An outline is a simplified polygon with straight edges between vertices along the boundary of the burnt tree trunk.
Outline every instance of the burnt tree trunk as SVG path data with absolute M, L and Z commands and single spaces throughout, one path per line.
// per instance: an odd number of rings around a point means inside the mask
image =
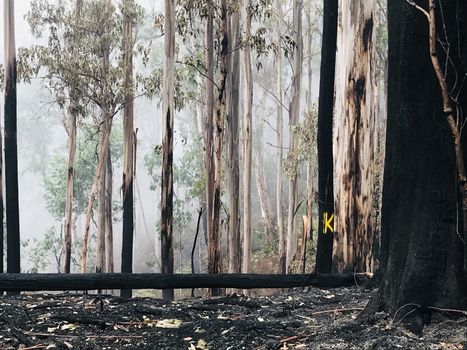
M 334 213 L 333 168 L 332 130 L 333 124 L 334 84 L 335 76 L 335 66 L 337 35 L 338 0 L 325 0 L 323 10 L 323 29 L 320 74 L 319 98 L 317 136 L 318 166 L 318 230 L 317 247 L 315 271 L 322 273 L 330 273 L 332 268 L 333 232 L 325 228 L 324 218 L 330 216 Z
M 386 152 L 382 205 L 382 261 L 383 277 L 378 293 L 368 305 L 367 311 L 384 310 L 394 314 L 400 307 L 410 303 L 420 305 L 456 308 L 467 307 L 467 281 L 463 271 L 464 245 L 457 229 L 457 208 L 458 192 L 456 186 L 456 162 L 452 136 L 447 124 L 439 86 L 430 58 L 427 18 L 404 0 L 391 1 L 388 6 L 389 49 L 388 82 L 388 108 Z M 464 2 L 443 2 L 443 8 L 448 40 L 457 44 L 452 46 L 451 54 L 453 65 L 449 70 L 448 81 L 452 85 L 456 74 L 464 74 L 467 61 L 467 36 L 464 30 L 459 33 L 457 28 L 466 28 L 467 6 Z M 464 87 L 458 87 L 453 93 L 459 97 L 457 101 L 460 108 L 465 109 L 467 105 L 467 95 Z M 415 310 L 410 317 L 421 317 L 420 312 Z M 410 309 L 404 309 L 399 318 L 408 313 Z M 442 33 L 442 23 L 437 28 Z M 440 16 L 439 7 L 435 15 Z M 442 63 L 446 57 L 440 57 Z
M 122 257 L 121 272 L 132 273 L 133 251 L 134 219 L 134 167 L 134 130 L 133 121 L 134 115 L 133 100 L 134 96 L 133 89 L 133 25 L 130 17 L 134 1 L 128 0 L 123 3 L 124 6 L 123 11 L 124 20 L 123 25 L 123 59 L 125 79 L 125 101 L 123 119 L 123 131 L 124 135 L 123 156 L 123 177 L 122 184 L 123 206 L 122 249 Z M 121 290 L 121 296 L 125 298 L 131 298 L 133 292 L 129 289 Z
M 333 267 L 336 272 L 371 272 L 373 268 L 373 247 L 374 233 L 372 209 L 375 109 L 374 95 L 375 85 L 373 45 L 374 37 L 374 24 L 375 2 L 368 0 L 357 0 L 349 4 L 341 2 L 339 8 L 338 41 L 336 61 L 336 75 L 334 135 L 334 189 L 335 227 L 333 253 Z
M 11 273 L 20 272 L 20 235 L 19 214 L 18 181 L 17 131 L 17 95 L 16 91 L 17 79 L 15 38 L 14 11 L 14 0 L 4 0 L 4 7 L 5 66 L 4 110 L 5 164 L 6 223 L 7 233 L 7 272 Z
M 174 109 L 175 49 L 175 0 L 165 0 L 165 33 L 164 37 L 165 47 L 165 63 L 163 89 L 163 110 L 162 121 L 163 129 L 162 150 L 163 154 L 162 169 L 161 202 L 161 272 L 172 274 L 174 270 L 173 239 L 173 138 L 174 116 Z M 174 299 L 174 293 L 173 289 L 165 289 L 163 292 L 163 299 L 167 301 Z

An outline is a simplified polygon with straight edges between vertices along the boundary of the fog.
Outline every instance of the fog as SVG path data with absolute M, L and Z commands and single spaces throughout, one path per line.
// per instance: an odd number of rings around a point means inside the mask
M 18 88 L 18 130 L 19 196 L 21 240 L 28 243 L 22 250 L 22 271 L 28 271 L 31 267 L 29 253 L 34 245 L 34 239 L 40 240 L 48 229 L 54 227 L 60 233 L 63 223 L 57 220 L 47 211 L 43 177 L 46 173 L 53 154 L 61 154 L 67 158 L 67 135 L 63 126 L 63 112 L 52 103 L 53 99 L 45 88 L 40 77 L 32 78 L 31 84 L 19 83 Z M 143 97 L 135 99 L 135 123 L 138 144 L 137 149 L 135 195 L 135 227 L 134 272 L 153 271 L 157 268 L 147 266 L 147 262 L 154 260 L 154 252 L 159 251 L 155 237 L 157 237 L 156 228 L 159 217 L 160 187 L 153 191 L 149 190 L 151 181 L 144 163 L 145 156 L 161 143 L 161 112 L 158 99 L 149 100 Z M 266 69 L 254 70 L 254 87 L 253 126 L 255 130 L 260 115 L 266 115 L 270 121 L 265 127 L 262 146 L 264 155 L 266 174 L 273 208 L 275 208 L 275 173 L 276 135 L 274 130 L 276 105 L 271 92 L 273 88 L 264 86 L 273 82 Z M 25 17 L 30 7 L 29 1 L 15 1 L 16 48 L 28 47 L 36 43 Z M 194 125 L 192 108 L 186 108 L 175 114 L 175 164 L 180 159 L 186 150 L 186 140 L 179 136 L 187 131 L 187 125 Z M 174 239 L 178 240 L 178 235 L 183 234 L 183 255 L 188 256 L 196 227 L 197 211 L 201 203 L 194 202 L 185 203 L 187 211 L 192 215 L 189 224 L 183 232 L 174 232 Z M 115 218 L 119 221 L 114 223 L 114 252 L 115 270 L 120 271 L 121 233 L 121 218 Z M 253 226 L 260 230 L 261 223 L 259 202 L 253 175 L 252 180 L 252 194 Z M 122 168 L 114 166 L 113 173 L 114 200 L 121 203 Z M 155 0 L 138 1 L 146 9 L 146 16 L 153 18 L 156 12 L 161 10 L 162 2 Z M 319 78 L 319 59 L 313 59 L 312 88 L 313 101 L 316 102 Z M 289 62 L 285 62 L 284 88 L 286 95 L 290 94 L 290 86 L 291 68 Z M 284 109 L 284 145 L 288 145 L 288 114 Z M 80 217 L 77 221 L 76 234 L 82 238 L 84 218 Z M 51 256 L 46 271 L 56 272 L 56 265 Z M 153 43 L 155 50 L 162 48 L 164 38 L 157 38 Z M 185 195 L 184 190 L 175 185 L 175 196 L 180 198 Z M 4 48 L 0 45 L 0 63 L 3 63 Z M 118 115 L 113 122 L 121 125 L 123 119 Z M 0 6 L 0 17 L 3 21 L 3 6 Z M 0 28 L 0 37 L 3 38 L 3 22 Z M 302 172 L 300 176 L 303 182 L 306 173 Z M 305 196 L 302 190 L 299 196 L 302 200 Z M 284 104 L 288 105 L 288 98 L 284 98 Z M 303 89 L 307 87 L 309 82 L 304 82 Z M 3 94 L 1 101 L 3 115 Z M 188 132 L 188 137 L 196 136 Z M 95 233 L 95 224 L 92 229 Z

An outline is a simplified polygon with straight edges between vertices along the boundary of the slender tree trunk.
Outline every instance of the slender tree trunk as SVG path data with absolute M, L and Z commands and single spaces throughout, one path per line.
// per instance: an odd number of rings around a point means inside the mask
M 90 196 L 88 202 L 86 210 L 85 220 L 85 224 L 83 238 L 83 244 L 81 256 L 81 268 L 83 273 L 87 273 L 87 260 L 88 244 L 89 232 L 91 221 L 91 213 L 95 198 L 98 192 L 98 185 L 102 176 L 103 170 L 106 163 L 105 151 L 109 145 L 110 137 L 110 131 L 111 123 L 109 128 L 105 128 L 102 124 L 103 129 L 102 131 L 104 136 L 102 142 L 99 153 L 98 162 L 93 182 Z
M 276 205 L 277 227 L 279 244 L 278 245 L 278 251 L 279 269 L 281 274 L 285 274 L 286 270 L 286 239 L 284 229 L 282 201 L 283 183 L 283 101 L 282 78 L 282 60 L 281 39 L 281 35 L 279 30 L 280 26 L 277 26 L 275 42 L 275 59 L 276 93 L 277 100 L 276 103 L 277 112 L 276 117 L 276 126 L 277 132 L 276 136 L 277 150 L 276 173 Z M 276 15 L 279 20 L 282 18 L 281 0 L 275 0 Z
M 5 160 L 6 216 L 7 238 L 7 273 L 20 272 L 20 237 L 19 214 L 18 181 L 17 133 L 17 99 L 16 88 L 17 80 L 16 57 L 14 16 L 14 0 L 4 0 L 4 7 L 5 66 L 4 111 Z
M 338 4 L 338 0 L 325 0 L 323 10 L 323 28 L 321 57 L 320 78 L 319 95 L 317 145 L 318 155 L 318 204 L 319 218 L 316 263 L 315 271 L 322 273 L 330 273 L 332 268 L 333 231 L 326 226 L 327 220 L 331 221 L 330 227 L 333 227 L 332 219 L 334 212 L 333 169 L 332 129 L 333 125 L 334 87 L 335 73 L 335 69 L 337 30 Z
M 105 243 L 105 265 L 103 266 L 103 270 L 108 273 L 114 272 L 113 249 L 113 208 L 112 204 L 113 190 L 113 173 L 111 155 L 108 151 L 107 158 L 105 176 L 106 181 L 105 185 L 106 189 L 106 196 L 105 200 L 106 206 L 106 220 Z
M 260 203 L 261 213 L 262 220 L 265 228 L 266 236 L 268 243 L 272 243 L 272 235 L 274 231 L 275 225 L 272 216 L 272 212 L 270 199 L 264 168 L 263 150 L 262 147 L 263 141 L 264 119 L 260 119 L 262 120 L 257 121 L 257 128 L 256 137 L 258 145 L 257 148 L 257 152 L 256 171 L 255 176 L 258 195 Z
M 290 137 L 289 144 L 289 151 L 296 153 L 298 145 L 298 140 L 294 132 L 294 127 L 299 124 L 300 108 L 301 74 L 302 58 L 303 54 L 302 33 L 302 21 L 301 19 L 303 4 L 302 0 L 294 0 L 293 11 L 293 28 L 296 45 L 296 49 L 294 53 L 294 70 L 292 86 L 292 98 L 290 103 L 289 114 Z M 286 271 L 288 273 L 297 250 L 297 236 L 295 230 L 295 219 L 294 221 L 297 192 L 297 183 L 298 179 L 297 168 L 296 165 L 293 170 L 293 176 L 289 179 L 288 210 L 287 242 Z
M 206 72 L 206 113 L 205 136 L 205 157 L 206 179 L 206 235 L 205 240 L 209 250 L 210 241 L 213 229 L 212 225 L 214 197 L 214 177 L 213 172 L 214 168 L 213 137 L 213 125 L 214 103 L 214 86 L 213 82 L 214 76 L 214 65 L 213 61 L 214 53 L 213 30 L 213 21 L 212 14 L 209 14 L 206 21 L 205 42 Z
M 336 80 L 336 113 L 334 143 L 335 165 L 334 169 L 335 223 L 333 262 L 334 269 L 339 272 L 373 272 L 373 249 L 374 232 L 372 210 L 374 143 L 375 118 L 373 52 L 375 2 L 367 0 L 358 0 L 349 4 L 340 3 L 339 11 L 338 40 Z
M 0 127 L 0 273 L 4 273 L 4 204 L 3 181 L 3 152 L 1 151 L 3 148 L 3 140 L 2 133 Z M 0 290 L 0 296 L 3 295 L 3 291 Z
M 242 273 L 251 273 L 251 168 L 252 146 L 252 112 L 253 92 L 252 73 L 251 66 L 250 47 L 249 43 L 251 26 L 251 14 L 250 12 L 251 0 L 245 0 L 243 10 L 243 40 L 245 44 L 243 51 L 244 89 L 243 103 L 244 107 L 243 116 L 243 133 L 244 137 L 243 152 L 243 250 Z
M 443 105 L 444 99 L 440 93 L 440 84 L 433 70 L 433 58 L 447 63 L 445 54 L 429 46 L 437 43 L 434 37 L 428 38 L 427 18 L 404 0 L 388 2 L 388 108 L 387 135 L 382 207 L 382 225 L 383 277 L 377 294 L 367 306 L 367 311 L 385 310 L 393 314 L 397 322 L 406 316 L 403 321 L 423 324 L 423 308 L 416 308 L 417 304 L 425 307 L 427 312 L 431 306 L 456 309 L 464 307 L 467 296 L 467 277 L 463 274 L 464 244 L 458 230 L 459 193 L 453 181 L 458 167 L 457 154 L 453 150 L 453 134 L 449 127 L 440 127 L 450 115 Z M 465 26 L 467 15 L 467 3 L 443 2 L 443 12 L 446 34 L 450 42 L 456 42 L 449 54 L 454 58 L 447 79 L 449 85 L 455 82 L 455 71 L 459 72 L 467 61 L 467 38 L 464 32 L 458 32 L 459 25 Z M 463 86 L 459 91 L 458 108 L 466 110 L 467 105 L 467 95 Z M 432 10 L 441 19 L 441 10 L 433 6 Z M 464 19 L 458 24 L 458 18 Z
M 163 153 L 162 174 L 161 197 L 161 245 L 162 273 L 168 273 L 172 274 L 174 271 L 173 238 L 173 142 L 174 108 L 175 48 L 175 0 L 165 0 L 165 33 L 164 37 L 165 47 L 165 62 L 163 92 L 163 111 L 162 120 L 163 130 L 162 149 Z M 174 291 L 171 289 L 163 290 L 163 300 L 174 300 Z
M 227 145 L 228 190 L 229 210 L 230 223 L 229 228 L 228 242 L 229 248 L 229 273 L 240 273 L 241 267 L 240 240 L 239 190 L 239 107 L 240 61 L 240 51 L 238 47 L 240 43 L 240 16 L 239 11 L 234 11 L 231 16 L 230 40 L 229 44 L 229 52 L 232 52 L 231 57 L 229 80 L 229 84 L 230 95 L 228 95 L 228 103 L 229 117 L 227 121 L 228 138 Z
M 66 193 L 64 235 L 63 257 L 62 272 L 66 273 L 70 273 L 71 265 L 72 229 L 73 231 L 73 209 L 74 187 L 74 168 L 76 149 L 77 125 L 78 112 L 76 104 L 76 91 L 73 89 L 70 90 L 70 107 L 68 113 L 68 123 L 67 127 L 69 152 L 68 157 L 68 166 L 66 188 Z M 76 0 L 75 5 L 75 21 L 79 22 L 81 14 L 82 0 Z
M 130 273 L 133 272 L 133 246 L 134 224 L 134 200 L 133 196 L 134 184 L 134 157 L 135 153 L 134 146 L 133 105 L 134 94 L 133 91 L 133 26 L 131 16 L 131 12 L 135 2 L 132 0 L 126 0 L 123 4 L 124 17 L 123 28 L 124 67 L 125 81 L 125 102 L 123 120 L 124 146 L 123 155 L 123 178 L 122 183 L 123 205 L 122 252 L 122 260 L 121 271 Z M 127 289 L 121 291 L 121 296 L 125 298 L 131 298 L 132 294 L 131 290 Z
M 99 180 L 98 199 L 98 227 L 97 232 L 96 255 L 96 272 L 105 272 L 105 248 L 106 226 L 106 220 L 107 222 L 106 213 L 106 194 L 107 190 L 106 185 L 107 159 L 108 155 L 108 148 L 103 151 L 104 163 L 101 176 Z M 101 121 L 104 129 L 108 127 L 106 120 L 107 118 L 107 114 L 103 112 Z M 103 146 L 103 140 L 105 137 L 105 129 L 101 135 L 100 145 Z
M 208 259 L 208 269 L 209 273 L 213 274 L 222 272 L 222 267 L 220 243 L 220 217 L 222 170 L 222 147 L 224 123 L 224 117 L 226 105 L 226 87 L 227 77 L 229 73 L 229 61 L 228 44 L 230 39 L 228 35 L 228 7 L 227 0 L 222 0 L 221 16 L 222 20 L 222 36 L 220 58 L 220 82 L 218 92 L 218 98 L 214 124 L 214 150 L 214 197 L 212 219 L 212 227 L 211 236 L 209 240 Z M 213 288 L 211 291 L 212 295 L 219 295 L 220 289 Z

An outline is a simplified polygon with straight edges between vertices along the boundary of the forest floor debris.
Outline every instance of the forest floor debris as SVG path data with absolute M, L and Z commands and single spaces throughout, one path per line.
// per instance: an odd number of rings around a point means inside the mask
M 433 318 L 432 323 L 426 326 L 422 337 L 417 336 L 396 324 L 384 313 L 376 314 L 370 325 L 360 323 L 357 316 L 371 296 L 372 291 L 355 287 L 324 290 L 315 288 L 297 289 L 272 296 L 249 298 L 235 295 L 215 298 L 196 298 L 181 300 L 168 304 L 159 299 L 149 298 L 138 298 L 126 300 L 110 296 L 63 294 L 28 294 L 0 297 L 0 349 L 186 349 L 193 350 L 216 349 L 282 349 L 412 349 L 416 350 L 439 349 L 464 350 L 467 346 L 467 318 L 452 319 L 441 315 Z

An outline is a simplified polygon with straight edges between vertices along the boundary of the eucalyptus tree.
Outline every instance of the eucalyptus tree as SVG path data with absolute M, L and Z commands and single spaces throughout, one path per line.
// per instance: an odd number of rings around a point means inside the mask
M 124 141 L 123 154 L 123 174 L 122 185 L 123 207 L 122 249 L 121 271 L 127 273 L 132 273 L 133 247 L 134 221 L 134 205 L 133 188 L 135 156 L 134 115 L 133 103 L 134 97 L 133 66 L 133 27 L 134 16 L 132 13 L 135 7 L 133 0 L 127 0 L 122 3 L 123 28 L 122 26 L 123 37 L 122 39 L 124 79 L 124 88 L 125 92 L 124 101 L 123 124 Z M 108 234 L 108 239 L 106 239 L 106 246 L 108 255 L 107 262 L 108 260 L 107 272 L 113 272 L 113 266 L 110 262 L 112 255 L 110 252 L 113 245 L 112 236 Z M 121 290 L 121 296 L 127 298 L 131 297 L 131 290 Z M 112 169 L 109 165 L 108 169 Z
M 457 128 L 462 128 L 464 118 L 458 113 L 467 107 L 466 84 L 458 84 L 457 76 L 464 71 L 467 60 L 467 40 L 464 32 L 459 30 L 467 17 L 467 3 L 445 1 L 440 8 L 434 0 L 418 5 L 414 1 L 388 1 L 388 110 L 386 152 L 382 206 L 382 278 L 378 291 L 368 305 L 366 311 L 376 312 L 382 310 L 390 313 L 395 321 L 417 325 L 416 331 L 422 333 L 422 329 L 431 314 L 444 308 L 465 310 L 465 301 L 467 296 L 466 241 L 466 231 L 458 231 L 466 218 L 461 214 L 462 206 L 459 190 L 465 185 L 459 163 L 458 147 L 462 147 L 455 138 Z M 442 46 L 454 43 L 449 50 L 444 50 Z
M 162 122 L 163 128 L 162 151 L 163 158 L 162 163 L 161 206 L 161 249 L 162 273 L 173 273 L 174 266 L 173 247 L 172 239 L 173 235 L 173 154 L 174 102 L 175 56 L 175 0 L 165 0 L 165 18 L 164 27 L 165 31 L 164 38 L 165 54 L 163 88 L 162 95 L 163 105 Z M 173 290 L 164 289 L 163 294 L 164 300 L 173 300 L 174 296 Z
M 333 123 L 334 89 L 337 36 L 338 0 L 325 0 L 323 3 L 323 29 L 322 33 L 319 94 L 317 136 L 318 178 L 318 227 L 317 248 L 315 270 L 321 273 L 330 273 L 332 268 L 333 228 L 332 221 L 334 212 L 333 167 L 332 131 Z M 331 219 L 331 223 L 328 228 L 329 219 Z
M 289 127 L 290 131 L 289 146 L 289 150 L 295 154 L 298 146 L 298 140 L 293 129 L 299 124 L 300 110 L 301 78 L 303 54 L 302 27 L 302 20 L 303 0 L 294 0 L 293 7 L 293 32 L 295 51 L 294 49 L 293 68 L 292 93 L 289 110 Z M 297 186 L 298 177 L 296 165 L 295 164 L 289 177 L 288 192 L 288 210 L 287 233 L 286 266 L 286 272 L 289 272 L 290 266 L 296 253 L 297 245 L 297 238 L 295 230 L 295 223 L 296 203 L 298 187 Z
M 14 11 L 14 0 L 4 0 L 4 21 L 5 55 L 4 78 L 5 82 L 4 93 L 4 117 L 5 139 L 5 186 L 7 241 L 7 273 L 20 273 L 20 231 L 19 220 L 18 175 L 17 142 L 17 96 L 16 92 L 17 76 L 15 36 Z
M 86 219 L 83 240 L 81 267 L 83 271 L 87 270 L 86 262 L 89 231 L 94 200 L 99 192 L 104 193 L 100 198 L 101 215 L 105 215 L 104 220 L 99 220 L 100 224 L 101 246 L 105 244 L 105 232 L 111 229 L 110 193 L 105 198 L 106 185 L 110 187 L 111 181 L 100 181 L 105 177 L 105 169 L 111 170 L 108 150 L 113 117 L 125 106 L 125 77 L 119 57 L 122 50 L 120 42 L 122 30 L 122 18 L 110 1 L 104 0 L 82 1 L 79 25 L 76 25 L 76 12 L 65 2 L 54 3 L 37 0 L 32 2 L 27 18 L 34 35 L 39 38 L 47 29 L 49 39 L 47 44 L 33 46 L 23 52 L 23 56 L 31 63 L 33 71 L 37 74 L 41 73 L 61 109 L 70 108 L 70 101 L 74 101 L 72 110 L 78 109 L 81 116 L 86 117 L 97 109 L 100 115 L 100 120 L 96 121 L 101 138 L 99 149 L 98 161 L 86 210 Z M 136 19 L 142 13 L 139 9 L 132 12 Z M 102 250 L 97 254 L 106 255 Z M 107 200 L 107 204 L 101 202 Z
M 251 0 L 245 0 L 242 9 L 244 18 L 243 22 L 242 39 L 246 43 L 243 48 L 243 74 L 244 80 L 243 103 L 244 108 L 243 113 L 243 195 L 243 250 L 242 273 L 251 273 L 251 169 L 252 147 L 252 116 L 253 88 L 250 47 L 251 25 L 252 12 L 251 9 Z
M 373 270 L 373 243 L 375 234 L 372 210 L 375 115 L 375 103 L 374 99 L 375 83 L 374 58 L 374 36 L 375 1 L 360 0 L 354 2 L 349 6 L 343 3 L 339 4 L 339 23 L 337 29 L 336 84 L 335 95 L 334 144 L 334 192 L 335 224 L 333 258 L 334 270 L 341 272 L 364 272 Z

